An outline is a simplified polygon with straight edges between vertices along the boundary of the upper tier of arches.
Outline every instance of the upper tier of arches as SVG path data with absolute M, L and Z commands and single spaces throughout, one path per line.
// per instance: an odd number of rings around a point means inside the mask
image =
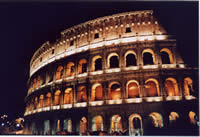
M 149 40 L 147 41 L 158 40 L 162 40 L 167 39 L 166 32 L 162 26 L 158 22 L 153 15 L 153 11 L 133 11 L 135 12 L 122 13 L 104 17 L 96 19 L 80 24 L 61 32 L 61 38 L 54 43 L 45 42 L 34 54 L 31 60 L 30 65 L 30 76 L 38 70 L 44 66 L 56 60 L 67 56 L 73 54 L 98 47 L 106 45 L 112 45 L 112 44 L 142 41 Z

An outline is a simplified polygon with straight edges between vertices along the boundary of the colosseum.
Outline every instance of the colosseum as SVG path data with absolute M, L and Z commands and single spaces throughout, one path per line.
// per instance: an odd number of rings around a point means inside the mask
M 83 135 L 88 131 L 125 132 L 129 135 L 199 135 L 198 124 L 199 115 L 198 102 L 198 69 L 192 68 L 185 64 L 177 49 L 175 36 L 169 35 L 155 17 L 152 10 L 146 10 L 144 11 L 136 11 L 116 14 L 99 18 L 85 22 L 62 31 L 60 39 L 53 43 L 45 42 L 34 54 L 30 62 L 30 76 L 27 83 L 28 87 L 28 93 L 25 99 L 26 107 L 24 116 L 25 120 L 24 134 L 43 135 L 54 135 L 60 131 L 65 131 L 79 135 Z

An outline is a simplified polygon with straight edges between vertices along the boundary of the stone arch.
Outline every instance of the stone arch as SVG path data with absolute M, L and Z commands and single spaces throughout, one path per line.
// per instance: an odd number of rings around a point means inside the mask
M 73 98 L 73 93 L 71 92 L 73 92 L 72 88 L 66 88 L 64 94 L 64 104 L 72 104 Z
M 110 130 L 111 132 L 115 131 L 118 132 L 123 130 L 122 125 L 122 117 L 120 115 L 116 114 L 117 115 L 113 115 L 111 118 L 111 123 Z
M 69 62 L 66 67 L 66 76 L 69 77 L 74 75 L 74 70 L 75 66 L 73 62 Z
M 78 64 L 78 72 L 79 74 L 87 72 L 87 60 L 85 59 L 81 59 Z
M 86 133 L 87 129 L 87 121 L 86 117 L 82 117 L 80 121 L 80 133 L 82 134 Z
M 188 114 L 189 118 L 191 124 L 196 124 L 197 120 L 196 122 L 195 116 L 196 118 L 196 113 L 192 111 L 191 110 Z
M 168 48 L 164 48 L 160 50 L 161 56 L 162 64 L 173 64 L 174 60 L 173 62 L 173 56 L 171 52 Z
M 77 98 L 77 102 L 87 102 L 87 91 L 86 86 L 80 86 L 78 87 Z
M 152 49 L 144 49 L 142 53 L 143 61 L 143 65 L 151 65 L 155 64 L 155 55 Z
M 120 99 L 121 99 L 121 90 L 120 83 L 116 81 L 112 82 L 109 84 L 109 92 L 108 96 L 109 94 L 109 99 L 115 100 Z
M 160 94 L 159 85 L 157 80 L 153 78 L 151 78 L 145 81 L 145 86 L 146 96 L 149 97 L 160 96 Z
M 179 120 L 179 114 L 176 112 L 171 112 L 169 116 L 169 122 L 176 121 L 178 118 Z
M 184 94 L 185 96 L 189 96 L 193 93 L 191 92 L 194 92 L 193 85 L 193 81 L 190 77 L 186 77 L 185 79 L 184 77 Z
M 142 117 L 138 114 L 133 114 L 129 116 L 129 132 L 130 134 L 128 135 L 137 135 L 135 134 L 139 135 L 142 135 L 143 134 L 143 130 Z
M 140 90 L 138 81 L 134 80 L 131 80 L 127 82 L 126 87 L 128 98 L 131 98 L 140 97 Z
M 39 100 L 39 108 L 42 108 L 43 106 L 44 99 L 44 95 L 40 95 Z
M 50 92 L 46 94 L 45 105 L 47 107 L 51 106 L 51 93 Z
M 36 88 L 36 84 L 37 80 L 38 79 L 34 78 L 33 83 L 33 89 Z
M 95 83 L 95 85 L 94 83 L 92 87 L 91 100 L 93 101 L 102 100 L 103 98 L 103 92 L 102 85 L 99 83 Z
M 72 121 L 69 117 L 69 119 L 64 119 L 63 124 L 64 124 L 63 127 L 64 130 L 67 130 L 67 132 L 72 133 Z
M 102 57 L 99 55 L 97 55 L 93 57 L 92 60 L 92 71 L 95 71 L 102 70 Z
M 55 107 L 56 105 L 60 105 L 61 93 L 61 91 L 60 90 L 56 90 L 56 92 L 54 94 L 54 103 Z
M 108 56 L 107 60 L 107 64 L 108 68 L 118 68 L 119 66 L 119 57 L 117 53 L 110 53 Z
M 179 96 L 179 93 L 177 81 L 173 78 L 169 77 L 171 78 L 167 78 L 165 81 L 165 88 L 167 92 L 167 95 L 170 96 Z
M 56 80 L 61 79 L 63 76 L 63 66 L 58 66 L 56 73 Z
M 152 121 L 155 128 L 156 127 L 162 128 L 163 126 L 163 119 L 161 114 L 156 112 L 152 112 L 152 113 L 148 115 L 154 120 Z
M 41 79 L 40 74 L 37 78 L 36 87 L 39 87 L 41 83 Z
M 38 97 L 35 97 L 34 102 L 34 109 L 37 109 L 38 105 Z
M 124 57 L 125 57 L 124 61 L 125 59 L 125 65 L 126 67 L 133 66 L 137 66 L 137 60 L 136 56 L 137 58 L 135 51 L 131 50 L 130 50 L 126 52 Z
M 103 120 L 102 116 L 98 115 L 94 117 L 93 116 L 92 123 L 92 131 L 103 131 Z

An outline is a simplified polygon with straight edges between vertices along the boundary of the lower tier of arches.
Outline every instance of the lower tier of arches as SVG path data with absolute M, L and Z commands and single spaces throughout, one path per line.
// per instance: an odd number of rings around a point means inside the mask
M 69 110 L 65 111 L 54 111 L 42 113 L 37 114 L 25 117 L 25 123 L 24 134 L 47 135 L 56 135 L 58 132 L 65 131 L 69 134 L 74 135 L 89 135 L 87 134 L 97 131 L 106 131 L 108 135 L 114 132 L 120 132 L 124 135 L 198 135 L 199 132 L 197 123 L 199 118 L 198 115 L 199 114 L 198 105 L 195 101 L 186 102 L 180 101 L 182 102 L 158 103 L 150 103 L 142 104 L 133 105 L 135 104 L 123 105 L 118 105 L 99 107 L 93 107 L 74 109 Z

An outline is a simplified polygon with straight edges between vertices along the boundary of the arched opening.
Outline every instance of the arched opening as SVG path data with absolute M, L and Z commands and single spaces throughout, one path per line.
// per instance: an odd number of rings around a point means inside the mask
M 190 123 L 195 125 L 196 123 L 197 122 L 195 116 L 196 118 L 196 113 L 192 111 L 189 112 L 189 117 Z
M 32 111 L 34 107 L 34 103 L 33 105 L 34 102 L 32 98 L 30 102 L 29 101 L 30 105 L 29 103 L 30 107 L 30 111 Z
M 34 78 L 33 87 L 33 89 L 36 88 L 36 82 L 37 82 L 36 78 Z
M 66 76 L 69 77 L 74 75 L 74 68 L 75 66 L 73 62 L 69 62 L 67 65 L 66 72 Z
M 80 132 L 81 134 L 85 134 L 87 130 L 87 119 L 85 117 L 82 117 L 81 121 L 80 119 Z
M 92 131 L 103 131 L 103 118 L 99 115 L 97 116 L 95 116 L 92 120 Z
M 78 87 L 77 98 L 77 102 L 86 102 L 87 100 L 87 90 L 85 86 L 80 86 Z
M 115 116 L 112 116 L 111 121 L 111 132 L 115 132 L 114 131 L 118 132 L 123 130 L 122 127 L 122 121 L 121 116 L 117 115 L 113 115 Z
M 143 135 L 142 123 L 142 119 L 140 115 L 136 114 L 132 114 L 129 118 L 129 135 L 136 135 L 134 136 L 138 135 L 137 136 Z
M 36 83 L 37 86 L 35 87 L 39 87 L 41 83 L 41 79 L 39 75 L 37 78 L 37 85 Z
M 54 105 L 57 106 L 55 105 L 60 105 L 60 101 L 61 97 L 60 98 L 61 92 L 62 91 L 58 90 L 54 93 Z
M 109 53 L 108 60 L 108 68 L 118 68 L 119 66 L 119 58 L 117 53 L 111 53 L 110 55 Z
M 50 135 L 50 120 L 45 120 L 44 123 L 44 135 Z
M 176 122 L 179 118 L 179 116 L 177 112 L 171 112 L 169 116 L 169 122 L 172 123 Z
M 67 88 L 64 93 L 64 104 L 72 104 L 73 97 L 72 92 L 72 88 Z
M 102 70 L 102 57 L 98 55 L 92 58 L 92 70 L 95 71 Z
M 163 119 L 161 115 L 162 114 L 156 113 L 158 112 L 154 112 L 149 115 L 152 119 L 153 120 L 152 123 L 154 127 L 162 128 L 163 126 Z
M 135 66 L 137 65 L 136 54 L 134 51 L 128 51 L 127 53 L 126 51 L 125 57 L 126 67 Z
M 109 98 L 113 100 L 116 100 L 121 99 L 121 91 L 120 84 L 117 82 L 112 82 L 111 84 L 110 82 L 109 89 Z
M 168 96 L 179 96 L 178 86 L 176 80 L 173 78 L 167 78 L 165 81 L 165 86 L 167 93 Z
M 161 51 L 161 56 L 162 64 L 170 64 L 170 61 L 169 56 L 167 52 L 163 51 L 162 53 Z
M 151 97 L 160 96 L 160 93 L 158 84 L 157 80 L 153 79 L 148 79 L 145 83 L 145 87 L 146 95 L 147 97 Z
M 47 107 L 51 106 L 51 93 L 47 93 L 45 103 L 46 108 Z
M 155 64 L 154 52 L 150 49 L 145 49 L 143 52 L 143 65 L 151 65 Z
M 39 108 L 42 108 L 43 106 L 44 99 L 44 95 L 40 95 L 39 100 Z
M 57 68 L 56 75 L 56 80 L 61 79 L 63 76 L 63 68 L 64 67 L 60 66 Z
M 184 92 L 185 96 L 189 96 L 194 94 L 193 83 L 192 79 L 188 77 L 184 79 Z
M 94 101 L 102 100 L 103 98 L 103 94 L 102 85 L 98 83 L 97 83 L 93 85 L 92 88 L 91 100 Z
M 67 130 L 67 132 L 72 133 L 72 120 L 70 119 L 65 119 L 63 123 L 64 124 L 63 127 L 64 130 Z
M 33 81 L 31 81 L 30 89 L 33 89 Z
M 140 93 L 139 84 L 137 81 L 133 80 L 129 81 L 127 84 L 127 88 L 126 86 L 128 94 L 128 98 L 135 98 L 139 97 Z
M 34 104 L 34 109 L 37 109 L 38 101 L 38 97 L 35 97 Z
M 162 64 L 173 64 L 173 58 L 172 54 L 170 50 L 166 48 L 163 48 L 161 51 L 160 49 L 161 55 Z
M 82 59 L 79 61 L 78 68 L 78 72 L 79 74 L 87 72 L 87 60 L 86 59 Z
M 49 71 L 48 73 L 47 71 L 46 79 L 46 83 L 48 83 L 52 81 L 53 81 L 53 73 Z

